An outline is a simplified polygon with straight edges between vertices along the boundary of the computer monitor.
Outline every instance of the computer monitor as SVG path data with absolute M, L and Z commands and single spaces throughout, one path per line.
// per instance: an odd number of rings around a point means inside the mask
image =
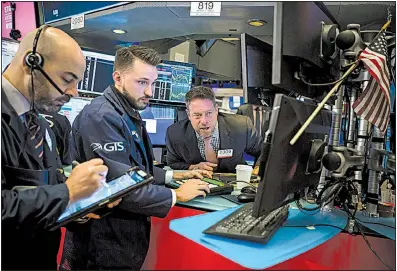
M 78 85 L 78 90 L 85 92 L 103 93 L 106 88 L 114 83 L 112 76 L 115 58 L 115 56 L 90 51 L 86 50 L 83 50 L 83 54 L 86 59 L 86 69 L 82 81 Z
M 5 39 L 2 38 L 2 43 L 1 47 L 2 55 L 1 59 L 2 65 L 1 71 L 4 72 L 5 68 L 8 66 L 15 55 L 19 47 L 19 42 L 14 41 Z
M 176 115 L 176 109 L 172 107 L 168 106 L 158 105 L 150 105 L 145 109 L 139 112 L 145 124 L 146 129 L 149 135 L 151 142 L 154 147 L 164 147 L 166 144 L 165 139 L 166 141 L 166 132 L 169 126 L 175 123 Z
M 158 74 L 158 78 L 155 84 L 155 88 L 153 92 L 153 100 L 158 100 L 176 102 L 183 103 L 186 93 L 192 88 L 193 84 L 193 80 L 196 75 L 196 68 L 194 64 L 178 62 L 170 61 L 164 61 L 157 66 Z
M 59 112 L 59 114 L 66 116 L 72 126 L 75 119 L 82 109 L 88 104 L 90 104 L 92 99 L 84 98 L 71 98 L 70 101 L 62 106 Z
M 313 111 L 315 110 L 316 105 L 279 94 L 276 94 L 272 113 L 269 128 L 265 135 L 265 142 L 261 157 L 260 175 L 261 179 L 255 199 L 253 213 L 256 216 L 261 216 L 269 214 L 272 211 L 300 197 L 305 188 L 316 187 L 319 181 L 321 172 L 321 159 L 325 149 L 328 136 L 330 132 L 332 117 L 332 112 L 324 109 L 315 118 L 299 139 L 294 145 L 290 145 L 290 141 Z
M 324 96 L 324 92 L 329 91 L 330 87 L 310 87 L 302 82 L 299 78 L 311 83 L 323 83 L 335 81 L 335 77 L 338 76 L 338 72 L 339 64 L 337 59 L 331 65 L 320 59 L 321 37 L 322 24 L 338 24 L 322 2 L 276 2 L 274 9 L 273 49 L 272 72 L 272 84 L 287 91 L 292 91 L 299 95 L 318 99 Z
M 262 105 L 261 99 L 266 102 L 267 106 L 271 106 L 274 98 L 274 92 L 279 89 L 272 84 L 272 59 L 273 49 L 271 45 L 245 33 L 241 34 L 242 81 L 244 100 L 246 103 Z

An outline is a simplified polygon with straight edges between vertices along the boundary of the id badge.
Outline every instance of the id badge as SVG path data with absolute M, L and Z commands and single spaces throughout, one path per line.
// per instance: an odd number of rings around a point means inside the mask
M 217 157 L 218 159 L 227 158 L 231 158 L 233 154 L 233 149 L 227 149 L 225 150 L 219 150 L 218 153 Z

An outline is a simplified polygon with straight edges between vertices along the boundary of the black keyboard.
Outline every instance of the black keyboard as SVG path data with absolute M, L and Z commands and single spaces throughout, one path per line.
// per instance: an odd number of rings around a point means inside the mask
M 266 243 L 279 228 L 288 216 L 288 205 L 278 208 L 266 216 L 258 217 L 258 218 L 251 216 L 253 207 L 253 203 L 247 203 L 220 221 L 205 230 L 204 233 L 208 234 L 221 236 L 248 241 L 251 241 L 261 243 Z

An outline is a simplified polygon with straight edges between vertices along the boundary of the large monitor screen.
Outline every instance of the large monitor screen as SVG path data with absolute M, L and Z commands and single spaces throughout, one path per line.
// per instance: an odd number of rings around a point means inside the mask
M 112 76 L 115 57 L 112 55 L 108 55 L 84 50 L 83 53 L 86 58 L 86 70 L 84 74 L 83 79 L 78 85 L 78 89 L 83 91 L 92 92 L 102 93 L 109 85 L 113 84 L 113 80 Z
M 4 70 L 9 63 L 10 63 L 12 59 L 15 55 L 19 47 L 19 43 L 14 41 L 2 39 L 2 46 L 1 44 L 2 55 L 1 59 L 2 65 L 1 71 L 4 72 Z
M 195 65 L 193 64 L 177 62 L 169 61 L 165 61 L 157 66 L 158 74 L 158 78 L 155 84 L 155 88 L 153 92 L 153 99 L 158 100 L 162 100 L 179 102 L 183 102 L 186 94 L 192 87 L 193 79 L 195 76 Z
M 93 12 L 120 5 L 127 3 L 128 2 L 108 1 L 75 1 L 77 2 L 71 1 L 48 1 L 42 2 L 42 10 L 44 19 L 44 23 L 48 23 L 57 21 L 68 18 L 75 15 L 83 13 L 88 13 Z
M 150 105 L 144 110 L 140 111 L 140 114 L 144 122 L 150 138 L 152 145 L 157 146 L 165 146 L 166 144 L 165 140 L 168 127 L 175 123 L 176 115 L 176 109 L 172 107 L 168 106 L 156 105 Z

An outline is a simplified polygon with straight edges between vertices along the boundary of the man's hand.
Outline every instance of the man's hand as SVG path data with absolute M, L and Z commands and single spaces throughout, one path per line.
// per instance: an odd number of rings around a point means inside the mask
M 189 170 L 191 171 L 181 172 L 174 172 L 173 175 L 173 179 L 177 180 L 184 179 L 201 179 L 204 177 L 212 178 L 212 171 L 200 170 Z
M 112 208 L 116 206 L 120 203 L 122 199 L 121 198 L 111 203 L 107 204 L 107 206 L 108 208 Z M 83 217 L 84 218 L 99 219 L 100 219 L 100 216 L 96 214 L 92 213 L 90 213 Z
M 69 203 L 72 203 L 89 196 L 95 192 L 99 188 L 103 185 L 102 182 L 104 182 L 108 171 L 108 167 L 103 164 L 103 159 L 92 159 L 92 160 L 82 163 L 76 166 L 72 171 L 69 177 L 66 181 L 67 186 L 69 191 Z
M 212 172 L 217 165 L 218 164 L 216 164 L 209 162 L 201 162 L 198 164 L 194 165 L 190 165 L 189 170 L 193 170 L 198 169 L 210 171 Z
M 210 190 L 207 184 L 207 183 L 197 179 L 191 179 L 186 182 L 182 184 L 179 188 L 175 190 L 177 199 L 177 201 L 184 202 L 191 200 L 200 195 L 204 197 L 206 196 L 206 192 L 210 194 Z

